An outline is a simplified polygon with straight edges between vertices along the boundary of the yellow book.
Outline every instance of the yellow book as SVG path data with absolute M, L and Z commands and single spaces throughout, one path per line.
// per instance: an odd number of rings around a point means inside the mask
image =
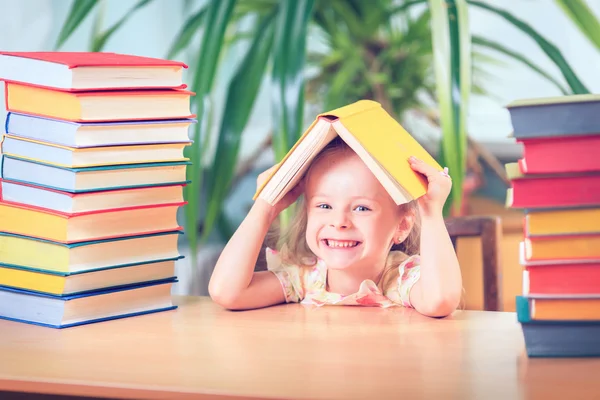
M 16 268 L 27 268 L 47 273 L 62 274 L 74 274 L 124 266 L 148 263 L 154 261 L 176 259 L 181 258 L 178 249 L 178 241 L 181 231 L 171 231 L 169 232 L 102 240 L 81 242 L 69 244 L 0 232 L 0 265 Z
M 4 135 L 2 143 L 2 153 L 13 157 L 66 168 L 79 168 L 128 164 L 139 164 L 169 162 L 179 162 L 190 160 L 183 155 L 184 148 L 192 142 L 182 143 L 135 145 L 75 148 L 9 135 Z
M 53 274 L 27 269 L 9 268 L 0 266 L 0 285 L 18 289 L 63 296 L 98 290 L 120 287 L 145 282 L 152 282 L 175 278 L 175 260 L 169 260 L 138 265 L 107 269 L 96 271 L 74 274 Z
M 53 211 L 34 208 L 2 201 L 0 205 L 0 231 L 20 235 L 27 236 L 65 243 L 70 243 L 119 237 L 140 235 L 181 229 L 177 221 L 177 209 L 186 203 L 112 210 L 106 210 L 76 214 L 66 214 Z
M 528 210 L 525 216 L 525 229 L 527 234 L 532 236 L 555 235 L 580 234 L 600 233 L 600 208 L 581 208 L 577 209 L 564 209 L 542 210 Z
M 560 236 L 535 237 L 531 237 L 525 238 L 524 243 L 525 261 L 546 260 L 560 260 L 583 259 L 600 259 L 600 235 L 582 235 Z
M 273 205 L 299 182 L 313 159 L 328 143 L 338 136 L 362 159 L 397 204 L 403 204 L 423 196 L 427 189 L 426 179 L 410 167 L 408 157 L 414 156 L 441 171 L 442 167 L 434 159 L 416 140 L 375 101 L 363 100 L 319 115 L 287 154 L 272 174 L 256 192 L 254 198 L 260 197 Z

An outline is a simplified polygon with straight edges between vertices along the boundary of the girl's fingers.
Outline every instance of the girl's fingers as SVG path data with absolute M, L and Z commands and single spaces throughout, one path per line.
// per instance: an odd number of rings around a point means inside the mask
M 440 172 L 438 170 L 413 156 L 409 157 L 409 162 L 412 168 L 416 171 L 424 175 L 429 178 Z

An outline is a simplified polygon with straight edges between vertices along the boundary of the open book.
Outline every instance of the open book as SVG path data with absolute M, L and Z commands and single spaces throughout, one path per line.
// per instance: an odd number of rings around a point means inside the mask
M 362 100 L 357 102 L 320 115 L 316 119 L 287 154 L 273 173 L 257 191 L 253 199 L 260 198 L 271 204 L 275 204 L 300 181 L 315 156 L 333 139 L 339 135 L 364 162 L 398 205 L 406 203 L 418 198 L 427 192 L 427 181 L 425 177 L 411 169 L 408 160 L 409 156 L 414 156 L 441 171 L 442 167 L 434 159 L 416 140 L 375 101 Z

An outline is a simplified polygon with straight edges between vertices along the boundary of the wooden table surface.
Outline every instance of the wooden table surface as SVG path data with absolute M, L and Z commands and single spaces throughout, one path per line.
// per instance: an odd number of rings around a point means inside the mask
M 0 391 L 20 391 L 97 397 L 160 399 L 237 398 L 336 399 L 418 399 L 423 398 L 458 399 L 537 399 L 562 398 L 573 399 L 596 398 L 600 397 L 600 359 L 527 359 L 522 335 L 514 313 L 460 311 L 446 319 L 431 319 L 405 308 L 326 307 L 315 309 L 295 304 L 242 312 L 228 312 L 202 297 L 174 297 L 180 308 L 174 311 L 59 330 L 0 320 Z

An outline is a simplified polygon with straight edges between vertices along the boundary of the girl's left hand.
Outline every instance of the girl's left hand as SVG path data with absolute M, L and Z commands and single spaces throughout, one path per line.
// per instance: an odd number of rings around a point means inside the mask
M 442 216 L 443 207 L 446 200 L 450 193 L 452 185 L 452 181 L 447 173 L 447 169 L 440 171 L 433 167 L 427 164 L 421 160 L 411 156 L 408 161 L 413 170 L 422 174 L 428 179 L 428 189 L 425 195 L 418 199 L 418 204 L 420 209 L 421 215 L 425 217 L 434 216 Z

